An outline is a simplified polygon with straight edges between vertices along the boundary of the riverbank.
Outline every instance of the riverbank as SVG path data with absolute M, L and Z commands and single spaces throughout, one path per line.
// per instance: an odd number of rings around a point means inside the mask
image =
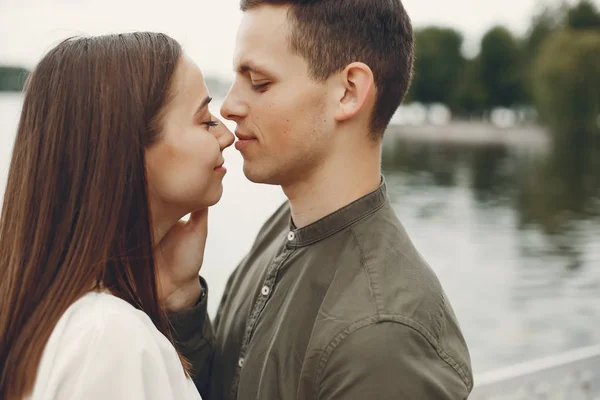
M 437 142 L 442 143 L 487 144 L 494 144 L 520 147 L 524 146 L 544 149 L 548 147 L 551 139 L 544 127 L 533 125 L 525 125 L 508 128 L 498 128 L 488 122 L 456 121 L 446 125 L 440 126 L 428 124 L 415 126 L 407 125 L 390 124 L 385 134 L 387 138 L 400 138 L 408 140 Z

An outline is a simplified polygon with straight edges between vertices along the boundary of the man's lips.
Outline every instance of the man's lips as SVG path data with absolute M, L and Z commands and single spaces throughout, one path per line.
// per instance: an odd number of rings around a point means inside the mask
M 248 145 L 257 140 L 256 137 L 243 133 L 236 131 L 235 135 L 238 139 L 235 143 L 235 148 L 239 151 L 241 151 L 247 147 Z
M 240 141 L 254 140 L 257 138 L 253 136 L 248 134 L 237 131 L 236 130 L 235 135 Z

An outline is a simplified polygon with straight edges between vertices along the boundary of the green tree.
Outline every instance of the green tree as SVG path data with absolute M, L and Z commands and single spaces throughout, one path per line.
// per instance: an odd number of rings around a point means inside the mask
M 477 57 L 471 60 L 466 60 L 464 68 L 458 77 L 458 81 L 452 102 L 454 113 L 460 116 L 468 117 L 481 115 L 485 109 L 486 93 L 481 80 L 481 67 L 480 58 Z
M 562 26 L 562 19 L 563 10 L 556 8 L 552 8 L 547 6 L 533 16 L 530 26 L 524 40 L 524 56 L 529 60 L 533 61 L 535 58 L 545 39 Z
M 461 34 L 453 29 L 434 27 L 415 30 L 415 72 L 408 99 L 425 103 L 439 102 L 447 104 L 451 107 L 458 78 L 464 67 L 465 61 L 461 53 L 463 38 Z
M 522 73 L 522 65 L 519 47 L 517 41 L 511 33 L 506 29 L 502 27 L 494 27 L 484 35 L 481 44 L 480 61 L 481 75 L 481 79 L 486 96 L 486 100 L 485 105 L 489 108 L 496 106 L 512 106 L 517 104 L 523 100 Z
M 546 6 L 533 16 L 530 26 L 522 43 L 522 52 L 523 84 L 526 100 L 529 103 L 533 102 L 533 87 L 532 83 L 535 72 L 534 63 L 541 47 L 546 39 L 559 29 L 564 25 L 564 17 L 565 11 L 564 6 L 556 7 Z
M 567 26 L 572 29 L 600 29 L 600 14 L 594 4 L 589 0 L 581 0 L 574 6 L 567 11 Z
M 568 29 L 556 33 L 545 42 L 535 63 L 534 90 L 536 105 L 541 117 L 556 134 L 559 141 L 570 147 L 582 148 L 587 146 L 588 139 L 600 131 L 600 30 L 577 31 Z

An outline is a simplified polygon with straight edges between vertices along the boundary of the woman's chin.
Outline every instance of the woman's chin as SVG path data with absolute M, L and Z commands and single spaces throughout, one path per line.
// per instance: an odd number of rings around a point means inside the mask
M 202 200 L 200 203 L 198 208 L 207 208 L 212 206 L 218 203 L 222 197 L 223 191 L 223 187 L 221 183 L 218 187 L 212 188 L 209 192 L 204 195 Z
M 219 181 L 219 184 L 209 188 L 202 193 L 195 196 L 188 193 L 187 198 L 181 197 L 176 201 L 170 201 L 172 205 L 178 204 L 178 208 L 180 212 L 182 211 L 187 214 L 196 210 L 204 209 L 213 206 L 219 202 L 223 193 L 223 186 Z

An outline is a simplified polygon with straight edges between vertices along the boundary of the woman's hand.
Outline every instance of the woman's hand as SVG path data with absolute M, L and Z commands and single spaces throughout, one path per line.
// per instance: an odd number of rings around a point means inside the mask
M 208 209 L 204 209 L 193 212 L 187 222 L 180 221 L 171 228 L 163 238 L 155 250 L 155 260 L 157 272 L 159 301 L 171 312 L 176 312 L 195 305 L 201 294 L 201 287 L 198 276 L 203 260 L 207 235 Z

